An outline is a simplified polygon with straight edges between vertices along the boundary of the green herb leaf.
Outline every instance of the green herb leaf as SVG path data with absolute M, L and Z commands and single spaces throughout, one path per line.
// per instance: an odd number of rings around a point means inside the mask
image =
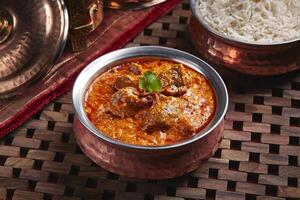
M 152 93 L 153 92 L 159 92 L 161 89 L 161 83 L 159 79 L 158 78 L 155 73 L 148 71 L 143 74 L 143 75 L 139 80 L 139 88 L 140 88 L 147 91 Z

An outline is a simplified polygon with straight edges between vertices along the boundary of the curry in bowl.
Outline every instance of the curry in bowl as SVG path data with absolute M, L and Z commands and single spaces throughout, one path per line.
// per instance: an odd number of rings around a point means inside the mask
M 128 61 L 114 67 L 103 73 L 93 81 L 86 93 L 84 108 L 88 118 L 97 129 L 111 138 L 130 144 L 144 146 L 162 146 L 176 143 L 191 137 L 203 129 L 211 120 L 215 112 L 216 104 L 214 91 L 207 79 L 201 74 L 188 67 L 176 62 L 162 59 L 143 59 L 145 60 Z

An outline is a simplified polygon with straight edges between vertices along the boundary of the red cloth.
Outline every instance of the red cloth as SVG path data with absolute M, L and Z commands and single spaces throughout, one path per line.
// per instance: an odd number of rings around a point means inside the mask
M 22 124 L 52 100 L 68 91 L 70 91 L 77 76 L 85 66 L 96 58 L 104 54 L 119 48 L 123 46 L 146 26 L 173 8 L 181 0 L 166 0 L 168 1 L 154 7 L 137 11 L 120 11 L 110 10 L 105 13 L 105 19 L 99 28 L 88 37 L 88 40 L 90 45 L 88 49 L 79 53 L 73 53 L 67 49 L 64 52 L 51 71 L 42 79 L 32 86 L 26 89 L 21 95 L 9 100 L 0 100 L 0 137 L 4 136 L 15 129 Z

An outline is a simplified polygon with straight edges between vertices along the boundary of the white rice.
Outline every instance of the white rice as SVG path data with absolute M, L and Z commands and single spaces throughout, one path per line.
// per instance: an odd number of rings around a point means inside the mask
M 202 16 L 211 27 L 222 34 L 235 39 L 248 42 L 265 43 L 281 42 L 295 39 L 300 37 L 300 0 L 198 0 L 196 6 L 196 11 L 198 15 Z

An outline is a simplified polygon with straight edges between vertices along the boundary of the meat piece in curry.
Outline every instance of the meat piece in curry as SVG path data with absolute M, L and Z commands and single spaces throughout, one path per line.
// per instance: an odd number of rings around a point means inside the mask
M 160 80 L 162 85 L 162 89 L 161 93 L 168 96 L 179 96 L 185 93 L 190 82 L 190 78 L 188 73 L 185 73 L 185 70 L 183 65 L 181 64 L 177 64 L 170 68 L 170 70 L 161 72 L 158 77 Z
M 159 146 L 171 144 L 184 140 L 196 134 L 206 126 L 210 121 L 215 111 L 215 98 L 213 90 L 209 83 L 203 75 L 181 64 L 171 61 L 159 59 L 140 60 L 133 62 L 127 62 L 115 67 L 96 78 L 87 92 L 85 103 L 85 110 L 90 121 L 103 133 L 117 140 L 130 144 L 146 146 Z M 155 90 L 151 92 L 141 87 L 140 81 L 149 71 L 153 74 L 148 80 L 155 78 L 159 81 L 159 90 Z
M 142 67 L 138 64 L 136 63 L 132 63 L 128 66 L 128 70 L 136 75 L 141 75 L 142 71 Z
M 108 111 L 112 113 L 114 115 L 123 118 L 128 117 L 132 117 L 140 110 L 144 108 L 149 107 L 153 104 L 154 99 L 153 96 L 149 95 L 142 96 L 135 87 L 124 87 L 113 94 L 111 98 L 110 106 L 108 107 Z
M 134 84 L 132 80 L 126 75 L 122 75 L 124 76 L 117 77 L 114 83 L 114 88 L 117 90 L 128 87 L 133 86 L 134 86 Z
M 187 93 L 180 98 L 172 97 L 166 97 L 162 96 L 159 102 L 152 106 L 152 107 L 149 111 L 145 111 L 142 120 L 142 129 L 150 132 L 156 130 L 166 130 L 173 127 L 180 131 L 183 136 L 187 136 L 197 132 L 206 122 L 211 117 L 206 115 L 205 110 L 201 109 L 202 105 L 205 101 L 199 89 L 191 88 Z

